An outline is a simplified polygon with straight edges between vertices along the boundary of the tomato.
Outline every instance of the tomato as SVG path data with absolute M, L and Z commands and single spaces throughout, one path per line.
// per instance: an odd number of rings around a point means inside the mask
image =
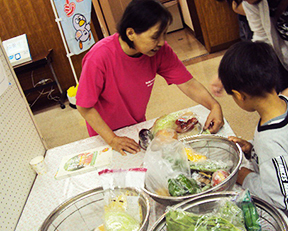
M 212 178 L 212 182 L 211 180 L 212 186 L 216 186 L 217 185 L 226 179 L 229 175 L 229 173 L 227 171 L 223 170 L 217 170 L 217 171 L 213 173 Z

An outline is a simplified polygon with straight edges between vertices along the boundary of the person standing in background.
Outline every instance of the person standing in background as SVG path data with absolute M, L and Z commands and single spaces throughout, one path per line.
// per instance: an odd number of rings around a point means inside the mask
M 278 89 L 283 95 L 288 95 L 288 29 L 288 0 L 247 0 L 242 3 L 248 21 L 251 29 L 253 32 L 253 36 L 252 41 L 262 41 L 267 43 L 271 45 L 274 49 L 281 64 L 281 80 L 280 85 Z
M 239 4 L 241 2 L 250 27 L 253 32 L 253 36 L 252 41 L 262 41 L 267 43 L 271 45 L 275 51 L 279 60 L 280 64 L 281 80 L 277 88 L 277 92 L 281 92 L 281 94 L 288 96 L 288 15 L 288 0 L 237 0 Z M 210 86 L 211 93 L 217 96 L 221 96 L 223 92 L 223 87 L 221 83 L 217 77 L 211 81 Z
M 241 40 L 251 40 L 253 36 L 253 32 L 251 30 L 248 22 L 246 16 L 245 12 L 242 5 L 242 0 L 226 0 L 231 7 L 234 12 L 237 13 L 239 24 L 239 31 Z

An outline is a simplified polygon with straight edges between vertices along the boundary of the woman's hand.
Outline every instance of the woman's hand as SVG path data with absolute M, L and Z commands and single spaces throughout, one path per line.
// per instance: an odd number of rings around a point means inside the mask
M 222 111 L 220 104 L 216 101 L 204 86 L 194 78 L 193 78 L 183 84 L 177 85 L 182 92 L 183 92 L 189 97 L 196 102 L 202 105 L 208 109 L 210 110 L 210 114 L 208 116 L 204 126 L 204 129 L 208 129 L 212 133 L 217 133 L 222 126 L 224 125 L 224 121 Z
M 83 117 L 98 134 L 103 138 L 105 142 L 109 145 L 115 150 L 119 152 L 123 155 L 127 154 L 123 151 L 126 151 L 130 153 L 135 154 L 140 151 L 140 147 L 133 139 L 126 137 L 121 137 L 116 135 L 109 127 L 102 118 L 95 108 L 85 108 L 78 106 L 77 107 L 77 108 L 80 113 Z
M 132 154 L 135 154 L 140 151 L 140 147 L 133 139 L 126 137 L 115 136 L 109 144 L 113 149 L 119 152 L 124 156 L 128 155 L 123 151 L 126 151 Z
M 209 130 L 213 135 L 213 133 L 217 133 L 224 124 L 224 121 L 222 112 L 221 108 L 219 104 L 216 104 L 211 110 L 208 116 L 204 126 L 204 130 L 209 129 Z
M 228 138 L 229 140 L 239 144 L 242 150 L 245 154 L 245 156 L 247 155 L 251 155 L 252 145 L 251 143 L 243 139 L 233 136 L 229 136 Z M 248 159 L 251 159 L 249 158 L 245 157 Z

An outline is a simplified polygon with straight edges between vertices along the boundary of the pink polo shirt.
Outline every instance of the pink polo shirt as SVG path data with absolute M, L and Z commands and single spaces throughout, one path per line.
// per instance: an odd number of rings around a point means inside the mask
M 95 108 L 109 127 L 113 130 L 145 121 L 146 108 L 150 97 L 156 74 L 158 74 L 165 78 L 168 84 L 181 84 L 191 79 L 192 77 L 183 64 L 178 58 L 167 43 L 152 57 L 144 55 L 137 58 L 130 57 L 123 52 L 118 39 L 120 35 L 116 34 L 105 38 L 96 43 L 85 56 L 82 62 L 82 71 L 76 97 L 76 104 L 85 108 Z M 88 123 L 87 128 L 90 136 L 98 135 Z

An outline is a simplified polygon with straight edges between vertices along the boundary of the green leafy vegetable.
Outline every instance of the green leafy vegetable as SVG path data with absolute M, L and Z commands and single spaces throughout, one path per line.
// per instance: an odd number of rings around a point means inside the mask
M 140 227 L 140 223 L 128 214 L 124 212 L 118 211 L 116 212 L 106 212 L 105 215 L 105 230 L 108 231 L 138 231 Z
M 177 118 L 178 114 L 176 113 L 172 113 L 167 115 L 162 116 L 156 120 L 151 130 L 152 134 L 153 132 L 154 137 L 155 135 L 159 130 L 166 129 L 175 129 L 176 125 L 175 122 Z
M 181 174 L 176 178 L 175 179 L 173 178 L 168 180 L 168 190 L 171 196 L 175 196 L 175 197 L 179 196 L 183 196 L 189 194 L 193 194 L 198 193 L 201 191 L 199 186 L 198 186 L 196 181 L 193 179 L 189 179 L 185 176 L 182 174 Z
M 167 231 L 196 231 L 194 230 L 201 231 L 242 231 L 236 227 L 231 223 L 225 219 L 220 217 L 217 217 L 213 215 L 197 215 L 192 213 L 179 210 L 170 210 L 166 215 Z
M 227 164 L 221 161 L 217 161 L 210 159 L 205 160 L 196 162 L 189 161 L 190 166 L 190 169 L 193 170 L 208 172 L 216 172 L 218 170 L 222 169 L 227 171 L 229 168 Z

